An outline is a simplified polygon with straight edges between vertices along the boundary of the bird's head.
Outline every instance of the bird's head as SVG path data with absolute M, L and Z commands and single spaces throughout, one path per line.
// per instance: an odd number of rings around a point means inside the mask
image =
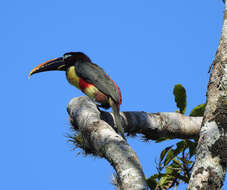
M 89 62 L 91 61 L 88 56 L 81 52 L 69 52 L 67 53 L 66 53 L 61 57 L 53 59 L 52 59 L 41 64 L 37 66 L 29 73 L 29 77 L 34 74 L 36 73 L 48 71 L 52 71 L 56 70 L 61 71 L 66 71 L 69 67 L 73 65 L 77 62 Z

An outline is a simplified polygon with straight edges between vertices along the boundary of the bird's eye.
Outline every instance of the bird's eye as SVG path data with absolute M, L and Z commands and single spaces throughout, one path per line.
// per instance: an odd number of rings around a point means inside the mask
M 63 57 L 64 60 L 68 59 L 68 58 L 72 56 L 69 54 L 65 54 Z

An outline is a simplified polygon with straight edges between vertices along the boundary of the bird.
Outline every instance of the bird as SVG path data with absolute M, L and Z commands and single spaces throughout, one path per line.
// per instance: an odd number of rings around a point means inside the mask
M 117 132 L 125 139 L 120 113 L 120 106 L 122 102 L 122 98 L 120 89 L 117 85 L 106 73 L 103 69 L 96 64 L 92 62 L 90 58 L 85 54 L 81 52 L 67 52 L 61 57 L 52 59 L 41 64 L 32 69 L 29 74 L 29 78 L 34 74 L 42 72 L 51 71 L 66 71 L 66 77 L 69 83 L 77 88 L 98 104 L 97 106 L 105 109 L 112 108 L 113 113 L 115 121 L 115 127 Z

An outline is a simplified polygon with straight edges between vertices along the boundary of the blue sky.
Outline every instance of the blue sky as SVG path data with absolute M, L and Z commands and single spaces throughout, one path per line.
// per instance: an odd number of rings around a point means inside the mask
M 45 190 L 53 189 L 57 190 L 68 189 L 114 189 L 111 183 L 112 168 L 105 160 L 92 157 L 76 156 L 78 151 L 72 151 L 72 145 L 67 142 L 66 134 L 70 132 L 66 107 L 71 98 L 82 95 L 82 93 L 67 83 L 64 72 L 57 72 L 41 73 L 28 80 L 28 73 L 35 66 L 49 59 L 57 57 L 69 51 L 84 51 L 96 63 L 102 67 L 116 82 L 120 86 L 123 97 L 122 111 L 170 112 L 176 110 L 172 90 L 175 84 L 180 83 L 184 85 L 187 91 L 188 99 L 188 112 L 195 106 L 204 102 L 208 79 L 208 69 L 214 57 L 220 36 L 224 6 L 221 0 L 203 1 L 192 0 L 188 1 L 177 0 L 173 1 L 127 0 L 123 1 L 85 0 L 46 1 L 42 0 L 36 1 L 20 0 L 22 1 L 2 1 L 0 14 L 1 28 L 0 32 L 1 68 L 0 72 L 1 88 L 1 128 L 0 136 L 1 152 L 0 189 L 8 190 L 15 189 L 31 190 L 41 189 Z M 171 142 L 157 144 L 153 142 L 145 143 L 138 138 L 129 138 L 129 143 L 137 153 L 142 164 L 147 178 L 155 172 L 155 159 L 158 159 L 161 149 Z

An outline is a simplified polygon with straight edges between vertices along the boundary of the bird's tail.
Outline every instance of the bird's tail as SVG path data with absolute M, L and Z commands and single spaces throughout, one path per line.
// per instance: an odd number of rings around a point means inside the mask
M 114 115 L 115 123 L 117 127 L 116 127 L 117 129 L 117 131 L 125 140 L 124 131 L 122 124 L 120 113 L 119 111 L 120 111 L 116 103 L 110 98 L 109 97 L 109 101 L 111 108 L 112 106 L 112 110 Z

